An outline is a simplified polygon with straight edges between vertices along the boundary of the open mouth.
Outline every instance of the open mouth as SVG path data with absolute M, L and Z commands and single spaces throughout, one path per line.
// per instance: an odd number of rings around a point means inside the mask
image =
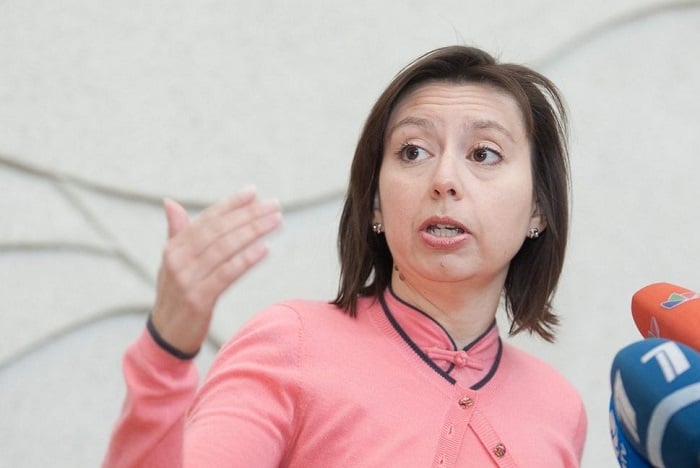
M 455 226 L 447 224 L 432 224 L 427 227 L 426 232 L 434 236 L 439 237 L 454 237 L 461 234 L 465 232 L 462 228 Z

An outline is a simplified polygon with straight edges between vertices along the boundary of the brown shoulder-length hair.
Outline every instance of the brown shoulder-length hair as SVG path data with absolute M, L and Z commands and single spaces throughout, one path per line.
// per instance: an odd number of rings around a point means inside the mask
M 429 81 L 487 84 L 505 92 L 514 98 L 522 113 L 531 148 L 534 195 L 541 215 L 546 221 L 547 227 L 537 239 L 527 239 L 511 262 L 504 287 L 505 307 L 511 322 L 510 333 L 515 334 L 525 330 L 536 333 L 548 341 L 553 341 L 558 318 L 552 309 L 551 302 L 563 265 L 569 224 L 569 179 L 566 112 L 559 91 L 549 79 L 523 65 L 498 63 L 491 55 L 477 48 L 461 46 L 451 46 L 432 51 L 418 58 L 399 73 L 380 96 L 369 114 L 355 150 L 345 202 L 340 221 L 338 243 L 341 270 L 338 292 L 333 303 L 354 317 L 357 312 L 357 299 L 361 296 L 377 296 L 390 285 L 393 259 L 383 235 L 376 235 L 371 228 L 375 196 L 378 189 L 379 173 L 384 151 L 384 140 L 387 123 L 396 104 L 409 91 Z

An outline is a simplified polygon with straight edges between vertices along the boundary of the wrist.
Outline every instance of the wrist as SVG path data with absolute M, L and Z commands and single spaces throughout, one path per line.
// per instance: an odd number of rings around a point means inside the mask
M 197 356 L 199 349 L 193 352 L 185 352 L 172 345 L 163 338 L 154 325 L 151 315 L 149 313 L 146 326 L 148 331 L 152 338 L 159 347 L 173 356 L 182 360 L 190 360 Z

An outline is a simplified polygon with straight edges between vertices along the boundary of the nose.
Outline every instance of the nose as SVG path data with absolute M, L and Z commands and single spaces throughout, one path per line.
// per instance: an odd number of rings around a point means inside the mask
M 447 155 L 442 155 L 437 163 L 433 177 L 432 196 L 435 200 L 444 197 L 451 197 L 457 199 L 461 199 L 463 192 L 463 188 L 461 183 L 456 165 L 456 159 Z

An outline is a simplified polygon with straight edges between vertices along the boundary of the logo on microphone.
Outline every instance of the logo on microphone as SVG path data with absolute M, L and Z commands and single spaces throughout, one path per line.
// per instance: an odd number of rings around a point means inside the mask
M 676 293 L 678 292 L 671 293 L 666 301 L 662 302 L 661 306 L 666 309 L 672 309 L 688 301 L 700 298 L 700 295 L 692 291 L 688 291 L 683 293 Z
M 671 383 L 682 374 L 690 369 L 691 365 L 687 358 L 679 346 L 674 341 L 666 341 L 647 352 L 643 355 L 640 361 L 643 365 L 654 359 L 661 370 L 667 383 Z

